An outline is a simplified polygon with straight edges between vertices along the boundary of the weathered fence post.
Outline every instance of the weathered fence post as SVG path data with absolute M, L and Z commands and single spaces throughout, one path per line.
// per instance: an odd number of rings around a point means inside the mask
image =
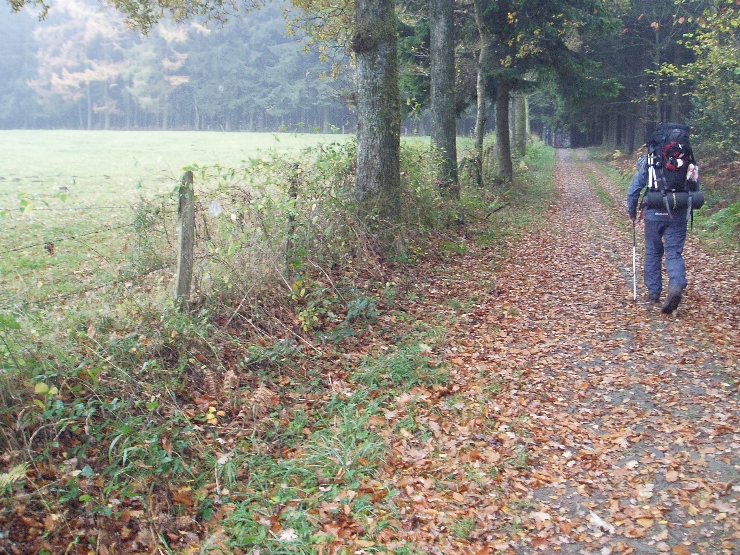
M 289 272 L 293 256 L 294 240 L 296 229 L 296 221 L 295 213 L 298 194 L 298 189 L 301 178 L 301 172 L 300 167 L 297 163 L 292 165 L 292 174 L 289 180 L 290 184 L 288 192 L 290 201 L 290 205 L 288 215 L 288 225 L 286 247 L 286 273 Z
M 194 221 L 195 217 L 193 175 L 192 171 L 186 171 L 182 178 L 179 194 L 178 213 L 178 254 L 175 303 L 178 308 L 182 308 L 186 306 L 190 296 L 193 263 L 194 243 Z

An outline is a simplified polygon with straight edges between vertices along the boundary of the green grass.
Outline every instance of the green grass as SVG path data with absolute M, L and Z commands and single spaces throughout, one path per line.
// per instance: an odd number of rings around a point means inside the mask
M 281 151 L 297 151 L 302 147 L 320 142 L 342 142 L 344 136 L 240 133 L 99 131 L 0 131 L 0 142 L 4 145 L 0 153 L 0 213 L 3 217 L 4 232 L 0 238 L 0 252 L 28 244 L 86 233 L 105 227 L 131 223 L 133 215 L 130 207 L 143 198 L 148 200 L 170 191 L 178 184 L 185 166 L 206 166 L 239 167 L 244 161 L 270 149 Z
M 69 187 L 69 197 L 84 200 L 81 195 L 91 195 L 92 199 L 121 200 L 134 200 L 142 193 L 160 193 L 164 184 L 168 187 L 181 176 L 183 167 L 193 165 L 217 165 L 235 168 L 242 161 L 270 148 L 285 151 L 297 150 L 321 142 L 341 142 L 347 137 L 341 135 L 192 132 L 120 131 L 52 131 L 0 130 L 0 142 L 4 146 L 0 153 L 0 205 L 7 208 L 19 194 L 54 195 L 58 187 Z
M 182 176 L 184 167 L 193 166 L 237 167 L 267 151 L 298 152 L 302 148 L 322 142 L 343 142 L 348 136 L 334 135 L 126 131 L 22 131 L 0 131 L 0 224 L 4 230 L 0 237 L 0 306 L 45 300 L 112 282 L 122 275 L 136 273 L 125 266 L 135 257 L 143 258 L 134 239 L 138 229 L 147 225 L 140 206 L 174 190 Z M 172 204 L 148 210 L 173 210 Z M 207 185 L 196 182 L 196 191 Z
M 599 202 L 599 203 L 615 212 L 616 212 L 618 208 L 614 199 L 605 188 L 597 175 L 588 173 L 586 177 L 591 186 L 593 191 Z M 604 171 L 604 175 L 610 172 Z
M 737 249 L 738 242 L 740 239 L 740 202 L 735 202 L 707 216 L 703 210 L 695 214 L 694 231 L 700 237 L 711 247 L 723 249 L 731 251 Z

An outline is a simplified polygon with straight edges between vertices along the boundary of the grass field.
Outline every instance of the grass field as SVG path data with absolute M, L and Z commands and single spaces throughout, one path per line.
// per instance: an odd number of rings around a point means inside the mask
M 38 195 L 42 197 L 53 197 L 61 187 L 69 188 L 69 197 L 81 201 L 99 197 L 107 199 L 132 199 L 143 193 L 160 192 L 163 182 L 171 183 L 180 177 L 183 167 L 193 165 L 207 165 L 238 166 L 241 161 L 269 149 L 290 151 L 321 142 L 336 142 L 345 140 L 345 136 L 333 135 L 189 132 L 119 131 L 35 131 L 18 130 L 0 132 L 0 207 L 12 210 L 19 195 Z
M 103 283 L 118 275 L 125 256 L 125 237 L 135 216 L 132 207 L 141 199 L 150 199 L 172 190 L 180 180 L 184 167 L 217 165 L 235 167 L 267 150 L 297 152 L 303 147 L 323 142 L 343 142 L 347 136 L 334 135 L 127 131 L 0 131 L 0 235 L 0 308 L 21 301 L 37 301 Z

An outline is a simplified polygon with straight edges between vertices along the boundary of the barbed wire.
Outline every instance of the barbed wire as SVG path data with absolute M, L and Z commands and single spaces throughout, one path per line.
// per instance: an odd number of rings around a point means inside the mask
M 60 302 L 73 297 L 79 297 L 91 292 L 129 282 L 136 282 L 156 272 L 166 270 L 173 271 L 177 262 L 169 262 L 149 269 L 141 273 L 125 276 L 72 291 L 38 299 L 31 299 L 15 296 L 0 298 L 0 310 L 10 310 L 20 305 L 41 307 Z M 50 254 L 54 253 L 55 243 L 60 243 L 66 241 L 77 241 L 85 245 L 83 238 L 122 229 L 137 228 L 136 222 L 106 227 L 83 233 L 58 237 L 0 251 L 1 256 L 25 250 L 43 247 Z M 117 209 L 136 208 L 128 204 L 127 206 L 87 206 L 61 207 L 55 208 L 46 206 L 29 208 L 29 210 L 50 212 L 65 211 L 76 211 L 87 212 L 97 209 Z M 171 193 L 157 196 L 153 203 L 157 216 L 166 218 L 179 212 L 178 207 L 168 209 L 162 201 L 172 201 Z
M 86 211 L 98 209 L 126 209 L 131 207 L 129 206 L 96 206 L 80 207 L 63 207 L 59 208 L 39 207 L 35 207 L 30 209 L 30 211 L 71 211 L 75 210 Z M 12 211 L 16 208 L 10 208 L 0 207 L 0 211 Z
M 42 242 L 9 249 L 4 251 L 0 251 L 0 256 L 14 252 L 15 252 L 36 247 L 43 247 L 51 243 L 58 243 L 70 240 L 76 240 L 88 236 L 97 234 L 135 226 L 135 224 L 125 224 L 123 225 L 103 228 L 94 231 L 72 236 L 61 237 Z

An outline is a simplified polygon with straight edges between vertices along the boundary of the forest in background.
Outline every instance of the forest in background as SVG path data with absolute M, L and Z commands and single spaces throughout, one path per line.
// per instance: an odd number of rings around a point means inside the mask
M 0 85 L 0 128 L 128 129 L 173 129 L 266 131 L 308 129 L 329 132 L 333 126 L 341 131 L 351 118 L 342 97 L 347 95 L 347 80 L 320 78 L 330 67 L 305 47 L 305 42 L 287 34 L 281 6 L 273 4 L 222 25 L 217 23 L 159 24 L 146 36 L 127 28 L 120 13 L 89 0 L 63 0 L 55 3 L 47 18 L 41 21 L 28 13 L 0 12 L 0 25 L 5 31 L 5 40 L 0 45 L 0 70 L 6 78 Z
M 40 22 L 32 10 L 0 13 L 5 39 L 0 45 L 0 70 L 5 77 L 0 86 L 0 128 L 151 129 L 186 129 L 267 131 L 290 130 L 353 132 L 355 126 L 354 67 L 338 36 L 332 48 L 319 48 L 300 37 L 301 27 L 311 32 L 310 17 L 326 22 L 330 20 L 318 3 L 300 25 L 288 25 L 287 5 L 273 3 L 230 19 L 225 25 L 217 22 L 158 23 L 146 37 L 128 28 L 121 14 L 92 0 L 60 0 Z M 487 91 L 492 100 L 506 72 L 526 71 L 513 94 L 527 94 L 531 129 L 542 136 L 549 130 L 566 131 L 573 146 L 602 144 L 631 153 L 642 144 L 646 131 L 657 121 L 675 120 L 690 123 L 703 140 L 711 139 L 713 146 L 733 142 L 740 74 L 734 29 L 738 26 L 737 4 L 731 0 L 635 0 L 604 2 L 599 17 L 610 21 L 609 32 L 590 33 L 574 24 L 566 45 L 580 56 L 588 70 L 576 79 L 564 80 L 530 65 L 518 71 L 516 60 L 489 64 Z M 400 80 L 404 133 L 428 134 L 430 83 L 430 29 L 428 13 L 409 2 L 397 3 Z M 475 123 L 476 71 L 480 53 L 480 36 L 474 25 L 475 2 L 457 2 L 454 17 L 458 134 L 470 134 Z M 498 18 L 498 12 L 521 10 L 526 2 L 495 2 L 488 6 L 489 18 Z M 562 5 L 564 18 L 576 18 L 568 10 L 587 9 L 576 2 Z

